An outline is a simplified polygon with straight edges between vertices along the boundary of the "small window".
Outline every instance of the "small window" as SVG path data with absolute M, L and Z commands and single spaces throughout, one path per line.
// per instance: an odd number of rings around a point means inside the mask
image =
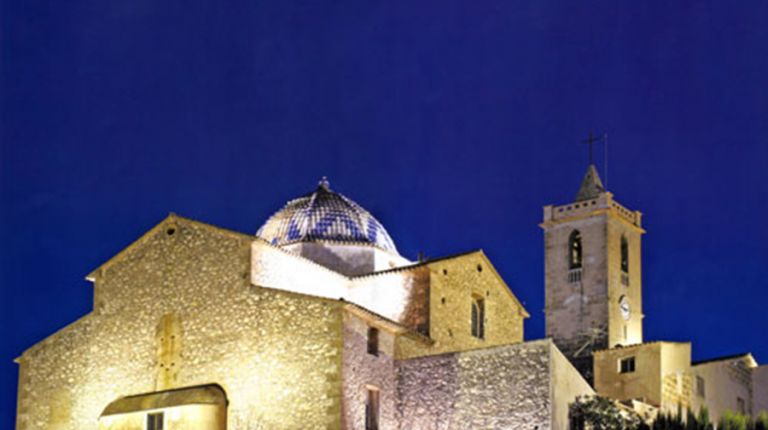
M 485 317 L 484 312 L 484 299 L 480 298 L 473 298 L 471 306 L 471 332 L 472 336 L 480 339 L 484 339 L 484 322 Z
M 367 389 L 367 395 L 365 413 L 365 430 L 379 430 L 379 390 L 371 387 Z
M 623 273 L 628 273 L 629 267 L 629 252 L 628 241 L 625 236 L 621 236 L 621 247 L 620 251 L 621 255 L 621 269 Z
M 569 240 L 569 269 L 576 269 L 582 267 L 582 241 L 580 232 L 578 230 L 574 230 L 570 235 Z
M 698 376 L 696 378 L 696 389 L 697 393 L 700 397 L 705 398 L 706 396 L 706 392 L 705 381 L 702 377 Z
M 621 373 L 630 373 L 635 372 L 635 358 L 634 356 L 632 357 L 628 357 L 620 360 L 619 367 L 620 374 Z
M 378 356 L 379 350 L 379 341 L 378 343 L 379 335 L 379 330 L 370 326 L 368 329 L 367 344 L 367 352 L 375 356 Z
M 745 402 L 743 398 L 737 397 L 737 411 L 738 413 L 743 415 L 747 413 L 746 412 Z
M 147 423 L 146 430 L 164 430 L 164 415 L 161 411 L 161 413 L 151 413 L 147 415 Z

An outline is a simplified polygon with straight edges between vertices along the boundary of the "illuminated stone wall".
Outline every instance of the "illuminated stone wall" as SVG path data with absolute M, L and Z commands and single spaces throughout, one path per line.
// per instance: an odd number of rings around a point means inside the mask
M 226 416 L 228 430 L 362 428 L 365 417 L 366 389 L 379 389 L 381 428 L 441 428 L 426 424 L 423 407 L 440 413 L 455 406 L 457 411 L 434 422 L 448 419 L 452 429 L 538 422 L 551 429 L 560 403 L 585 391 L 584 382 L 548 341 L 523 343 L 523 321 L 528 315 L 481 251 L 363 276 L 347 277 L 257 239 L 172 215 L 90 275 L 95 290 L 94 311 L 28 350 L 20 358 L 18 430 L 41 429 L 68 430 L 95 430 L 106 405 L 126 396 L 218 383 L 229 400 Z M 102 418 L 101 429 L 139 430 L 147 411 L 112 415 Z M 473 296 L 485 299 L 485 335 L 482 340 L 471 336 L 470 306 Z M 174 412 L 176 419 L 167 421 L 168 430 L 176 430 L 203 409 L 190 408 Z M 379 354 L 367 353 L 367 328 L 379 328 Z M 566 387 L 561 397 L 553 398 L 553 377 Z
M 95 311 L 25 352 L 20 359 L 21 371 L 18 429 L 88 430 L 97 428 L 97 419 L 106 405 L 121 396 L 151 392 L 161 385 L 164 360 L 175 355 L 163 350 L 158 342 L 158 327 L 169 314 L 178 320 L 179 328 L 167 331 L 181 335 L 179 360 L 170 364 L 176 375 L 170 382 L 179 387 L 215 383 L 223 387 L 229 399 L 228 429 L 340 428 L 341 415 L 342 303 L 252 286 L 249 281 L 251 236 L 241 235 L 172 216 L 91 275 L 96 284 Z
M 754 362 L 751 357 L 743 357 L 707 362 L 693 366 L 692 389 L 692 396 L 693 410 L 697 411 L 706 404 L 712 421 L 717 422 L 726 410 L 739 411 L 737 398 L 741 398 L 744 402 L 745 412 L 750 413 L 760 412 L 752 408 L 753 398 L 753 387 L 756 395 L 760 389 L 757 379 L 752 382 Z M 696 376 L 704 379 L 704 393 L 699 393 L 696 386 Z
M 365 410 L 367 389 L 374 388 L 380 390 L 380 423 L 382 429 L 393 429 L 398 428 L 398 419 L 396 399 L 396 376 L 394 355 L 396 335 L 368 319 L 367 321 L 346 313 L 344 329 L 343 378 L 344 399 L 343 406 L 344 429 L 365 429 Z M 379 331 L 379 351 L 377 355 L 368 354 L 367 345 L 368 327 L 377 327 Z
M 763 411 L 768 412 L 768 365 L 763 365 L 752 369 L 753 387 L 753 413 L 756 415 Z
M 692 379 L 690 366 L 691 350 L 691 343 L 661 342 L 652 342 L 643 344 L 616 348 L 595 352 L 595 388 L 598 394 L 611 398 L 621 400 L 640 399 L 665 411 L 676 413 L 679 405 L 684 409 L 691 406 Z M 635 357 L 635 372 L 620 373 L 620 360 Z
M 547 336 L 553 337 L 558 346 L 584 374 L 589 376 L 592 372 L 591 351 L 622 345 L 636 344 L 643 342 L 642 321 L 641 237 L 644 232 L 641 227 L 641 213 L 627 209 L 615 201 L 611 193 L 606 192 L 593 199 L 557 206 L 545 206 L 543 223 L 545 251 L 545 307 Z M 582 240 L 582 267 L 577 278 L 569 267 L 569 237 L 574 230 L 579 230 Z M 627 237 L 629 249 L 629 272 L 625 276 L 621 270 L 621 236 Z M 623 295 L 630 307 L 630 313 L 626 321 L 618 306 Z
M 463 352 L 421 357 L 398 362 L 399 398 L 402 429 L 419 429 L 430 430 L 504 428 L 527 430 L 559 430 L 567 415 L 568 404 L 578 395 L 586 395 L 594 393 L 578 373 L 556 349 L 549 339 Z
M 434 340 L 434 345 L 429 354 L 467 350 L 522 342 L 524 320 L 528 315 L 526 311 L 504 283 L 483 253 L 478 251 L 428 264 L 430 276 L 430 338 Z M 471 335 L 471 305 L 473 298 L 483 298 L 485 305 L 484 337 L 480 339 Z

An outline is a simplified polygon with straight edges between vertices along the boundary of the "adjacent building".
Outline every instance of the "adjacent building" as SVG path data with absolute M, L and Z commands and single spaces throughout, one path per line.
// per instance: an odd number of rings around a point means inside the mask
M 726 410 L 751 415 L 767 409 L 768 383 L 766 366 L 759 367 L 753 357 L 747 353 L 692 363 L 690 342 L 644 341 L 642 302 L 641 239 L 644 232 L 641 213 L 619 204 L 603 185 L 595 165 L 590 165 L 574 200 L 569 204 L 545 206 L 542 227 L 544 231 L 545 261 L 546 333 L 592 385 L 598 394 L 626 403 L 644 416 L 653 416 L 656 412 L 675 413 L 697 412 L 703 407 L 707 407 L 711 419 L 716 422 Z

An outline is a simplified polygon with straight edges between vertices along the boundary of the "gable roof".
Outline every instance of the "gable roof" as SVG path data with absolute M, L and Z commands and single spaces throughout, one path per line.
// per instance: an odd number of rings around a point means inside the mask
M 472 257 L 478 257 L 482 259 L 485 266 L 489 267 L 496 280 L 500 283 L 509 296 L 518 306 L 524 318 L 529 318 L 530 315 L 523 305 L 511 290 L 507 283 L 503 279 L 482 249 L 474 250 L 432 259 L 405 266 L 397 267 L 390 269 L 350 277 L 350 279 L 357 280 L 372 277 L 413 270 L 423 267 L 428 267 L 434 264 L 444 262 L 448 262 L 452 260 L 459 260 Z
M 259 241 L 275 249 L 283 250 L 258 237 L 230 230 L 206 223 L 179 216 L 171 212 L 166 218 L 145 233 L 138 239 L 85 276 L 88 281 L 95 282 L 102 272 L 123 259 L 132 251 L 140 247 L 151 237 L 159 231 L 174 223 L 188 223 L 208 229 L 217 233 L 226 235 L 249 242 Z M 360 280 L 367 277 L 378 276 L 392 273 L 412 270 L 423 267 L 428 267 L 436 263 L 473 257 L 480 257 L 512 300 L 516 303 L 520 310 L 521 315 L 526 319 L 531 316 L 500 275 L 486 255 L 481 249 L 465 252 L 432 259 L 413 264 L 356 276 L 347 276 L 326 268 L 331 272 L 349 280 Z M 298 259 L 308 262 L 312 261 L 297 255 L 285 252 Z
M 249 235 L 230 230 L 202 222 L 179 216 L 174 213 L 170 213 L 169 215 L 129 245 L 110 258 L 88 274 L 85 279 L 93 283 L 99 275 L 104 271 L 127 256 L 132 251 L 140 247 L 159 231 L 174 223 L 186 223 L 194 225 L 242 240 L 253 241 L 254 237 Z

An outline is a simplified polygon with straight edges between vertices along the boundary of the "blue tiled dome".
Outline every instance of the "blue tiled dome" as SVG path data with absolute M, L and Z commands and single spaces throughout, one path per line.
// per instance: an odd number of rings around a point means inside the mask
M 356 203 L 344 196 L 331 190 L 327 181 L 323 178 L 316 190 L 311 193 L 287 202 L 285 206 L 269 218 L 256 234 L 261 238 L 279 246 L 300 242 L 307 242 L 322 240 L 372 245 L 395 254 L 397 251 L 391 238 L 379 221 L 374 218 L 371 214 Z

